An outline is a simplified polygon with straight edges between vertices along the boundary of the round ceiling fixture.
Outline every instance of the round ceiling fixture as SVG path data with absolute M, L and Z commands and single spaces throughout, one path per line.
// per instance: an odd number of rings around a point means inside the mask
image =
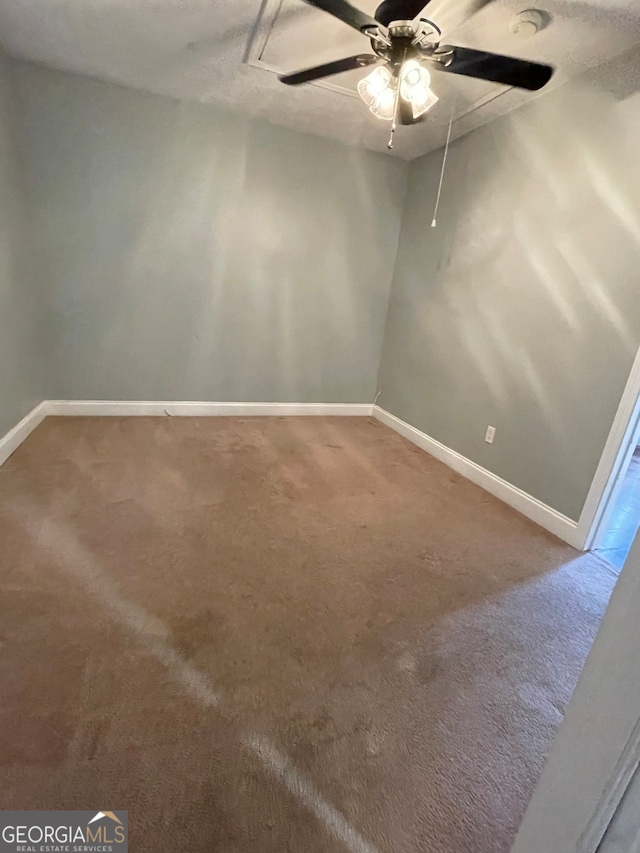
M 510 25 L 510 29 L 513 34 L 521 38 L 528 38 L 536 34 L 546 26 L 549 22 L 549 16 L 541 10 L 535 9 L 529 9 L 516 14 L 512 19 Z

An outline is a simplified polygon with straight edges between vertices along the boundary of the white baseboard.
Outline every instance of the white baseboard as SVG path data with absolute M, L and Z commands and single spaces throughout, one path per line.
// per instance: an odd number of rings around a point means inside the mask
M 208 402 L 142 401 L 47 401 L 47 414 L 61 416 L 209 416 L 364 416 L 373 414 L 373 404 L 285 403 Z
M 36 407 L 0 440 L 0 465 L 7 459 L 47 415 L 66 416 L 174 416 L 178 417 L 201 416 L 373 416 L 460 474 L 483 488 L 541 526 L 576 548 L 583 546 L 576 522 L 570 519 L 379 407 L 369 404 L 234 403 L 118 401 L 71 401 L 44 401 Z
M 29 435 L 42 421 L 45 417 L 47 413 L 47 400 L 38 405 L 28 414 L 14 427 L 0 439 L 0 466 L 10 456 Z
M 0 440 L 0 466 L 47 416 L 215 416 L 369 416 L 373 414 L 373 404 L 309 404 L 287 403 L 233 403 L 187 402 L 107 401 L 72 401 L 48 400 L 39 404 Z
M 577 522 L 565 516 L 465 457 L 379 407 L 375 405 L 373 414 L 380 421 L 463 476 L 481 487 L 562 540 L 579 549 L 582 545 Z

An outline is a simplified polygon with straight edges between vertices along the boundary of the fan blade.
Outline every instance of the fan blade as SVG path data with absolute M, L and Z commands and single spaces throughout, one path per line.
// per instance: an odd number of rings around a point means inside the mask
M 379 26 L 378 22 L 374 18 L 354 7 L 344 0 L 304 0 L 307 4 L 326 12 L 342 21 L 346 24 L 361 32 L 369 28 L 375 28 Z
M 428 4 L 429 0 L 407 0 L 403 0 L 400 4 L 403 13 L 402 20 L 412 20 L 417 17 Z
M 366 67 L 379 61 L 379 56 L 363 54 L 306 69 L 292 74 L 279 76 L 279 80 L 287 85 L 297 85 L 362 67 Z
M 424 7 L 428 4 L 429 0 L 384 0 L 378 7 L 375 14 L 377 20 L 385 26 L 388 26 L 392 21 L 403 20 L 410 21 L 417 17 L 422 11 Z
M 447 62 L 441 61 L 437 64 L 443 71 L 481 79 L 509 86 L 513 86 L 536 92 L 549 81 L 554 71 L 552 66 L 462 47 L 442 46 L 434 52 L 434 58 L 445 60 L 450 56 Z

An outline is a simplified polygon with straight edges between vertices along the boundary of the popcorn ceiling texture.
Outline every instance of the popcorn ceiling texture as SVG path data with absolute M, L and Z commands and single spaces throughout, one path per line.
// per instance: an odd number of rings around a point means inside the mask
M 262 5 L 255 0 L 113 0 L 107 3 L 94 0 L 0 0 L 0 43 L 12 55 L 105 80 L 174 97 L 215 103 L 251 116 L 259 116 L 282 125 L 386 153 L 388 126 L 371 116 L 356 98 L 316 86 L 284 87 L 273 72 L 244 64 L 251 55 L 251 42 Z M 524 7 L 515 0 L 495 0 L 469 19 L 466 0 L 432 0 L 427 14 L 442 26 L 445 41 L 548 62 L 559 68 L 553 86 L 632 47 L 640 41 L 640 11 L 634 2 L 546 0 L 543 6 L 553 22 L 531 40 L 514 37 L 509 27 L 512 16 Z M 264 3 L 265 27 L 272 27 L 268 42 L 270 63 L 277 71 L 290 70 L 366 51 L 369 43 L 357 33 L 297 0 L 286 0 L 276 18 L 279 2 Z M 531 94 L 497 87 L 488 91 L 482 82 L 437 74 L 433 86 L 441 99 L 425 123 L 398 134 L 393 154 L 411 160 L 443 144 L 454 98 L 470 113 L 454 123 L 453 139 L 533 99 Z M 374 12 L 378 0 L 358 0 L 362 9 Z

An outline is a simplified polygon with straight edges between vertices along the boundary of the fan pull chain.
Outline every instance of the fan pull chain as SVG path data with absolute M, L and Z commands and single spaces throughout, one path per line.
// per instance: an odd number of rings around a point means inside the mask
M 394 114 L 390 133 L 390 137 L 388 143 L 388 149 L 393 149 L 394 139 L 394 135 L 396 130 L 397 124 L 397 120 L 399 111 L 400 99 L 400 85 L 398 82 L 394 107 Z
M 394 140 L 394 136 L 396 129 L 400 106 L 401 82 L 401 71 L 408 51 L 405 49 L 402 60 L 402 64 L 395 69 L 394 76 L 397 81 L 396 93 L 393 118 L 390 136 L 388 143 L 388 149 L 393 149 Z
M 433 218 L 431 225 L 432 229 L 437 226 L 437 217 L 445 168 L 449 146 L 456 99 L 454 97 L 451 113 L 442 165 L 438 189 Z

